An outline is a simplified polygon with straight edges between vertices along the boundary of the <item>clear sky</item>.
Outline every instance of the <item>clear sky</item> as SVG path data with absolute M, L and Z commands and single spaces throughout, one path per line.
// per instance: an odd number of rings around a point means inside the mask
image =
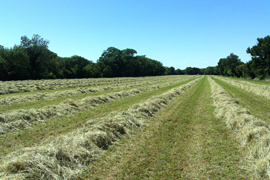
M 49 49 L 62 57 L 69 57 L 73 55 L 79 55 L 95 62 L 100 56 L 104 50 L 111 46 L 121 49 L 131 48 L 136 50 L 139 55 L 145 55 L 150 58 L 160 61 L 166 66 L 173 66 L 176 68 L 184 69 L 189 66 L 202 68 L 209 66 L 215 66 L 220 58 L 226 57 L 231 53 L 237 54 L 244 63 L 251 59 L 249 54 L 246 53 L 247 47 L 255 45 L 258 37 L 264 37 L 270 34 L 270 0 L 64 0 L 0 0 L 0 45 L 7 47 L 11 47 L 15 44 L 20 44 L 20 37 L 24 35 L 31 38 L 33 34 L 38 34 L 43 38 L 49 40 Z

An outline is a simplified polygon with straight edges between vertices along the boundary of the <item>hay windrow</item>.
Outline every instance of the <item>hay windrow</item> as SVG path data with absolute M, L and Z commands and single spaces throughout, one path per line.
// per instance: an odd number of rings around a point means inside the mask
M 214 77 L 218 79 L 226 82 L 232 85 L 245 90 L 249 92 L 251 92 L 260 96 L 267 97 L 265 98 L 270 99 L 270 86 L 268 85 L 260 85 L 249 82 L 237 80 L 229 79 L 223 77 L 215 76 Z
M 74 101 L 70 99 L 63 102 L 58 105 L 51 105 L 38 109 L 22 109 L 13 111 L 9 113 L 0 114 L 0 134 L 4 134 L 21 129 L 29 127 L 32 124 L 46 121 L 46 120 L 54 117 L 59 116 L 69 115 L 89 108 L 93 108 L 101 104 L 102 104 L 118 100 L 127 97 L 133 96 L 141 93 L 168 86 L 174 84 L 176 84 L 185 80 L 179 80 L 177 81 L 144 87 L 139 88 L 126 91 L 122 91 L 114 93 L 110 93 L 105 95 L 95 96 L 90 96 L 77 101 Z
M 98 78 L 76 79 L 65 79 L 43 80 L 38 80 L 6 81 L 2 81 L 0 84 L 0 95 L 2 94 L 19 93 L 24 92 L 28 92 L 44 90 L 51 90 L 67 88 L 71 88 L 84 87 L 90 86 L 109 85 L 123 83 L 129 83 L 142 81 L 167 79 L 168 77 L 169 76 L 164 76 L 162 77 L 152 77 L 122 78 Z M 171 76 L 169 77 L 173 79 L 176 78 L 177 80 L 177 76 Z
M 2 94 L 16 93 L 23 92 L 28 92 L 42 90 L 60 89 L 65 88 L 83 87 L 90 86 L 104 85 L 113 83 L 132 82 L 136 81 L 136 78 L 107 78 L 101 79 L 90 78 L 86 79 L 65 79 L 45 80 L 33 80 L 13 81 L 5 81 L 1 83 L 0 92 Z
M 236 138 L 239 142 L 243 148 L 248 150 L 250 154 L 246 158 L 252 161 L 252 169 L 256 174 L 257 178 L 261 179 L 270 178 L 270 126 L 265 122 L 253 116 L 247 109 L 242 107 L 219 85 L 215 81 L 208 77 L 211 87 L 212 96 L 214 100 L 214 104 L 216 107 L 215 111 L 215 115 L 220 118 L 224 119 L 228 127 L 236 133 Z
M 84 167 L 99 157 L 99 155 L 111 145 L 115 143 L 118 139 L 123 137 L 123 135 L 128 136 L 128 132 L 134 128 L 140 127 L 146 119 L 152 116 L 163 107 L 170 103 L 170 101 L 185 92 L 197 83 L 201 79 L 199 78 L 186 84 L 168 91 L 160 95 L 152 97 L 145 101 L 132 106 L 127 111 L 121 112 L 114 112 L 105 117 L 88 121 L 84 127 L 75 130 L 65 135 L 60 136 L 56 138 L 52 138 L 45 141 L 39 146 L 26 148 L 13 152 L 2 158 L 2 162 L 0 165 L 0 178 L 5 179 L 15 179 L 19 177 L 22 179 L 33 178 L 40 179 L 41 177 L 45 179 L 76 179 L 80 174 Z
M 48 100 L 61 97 L 66 97 L 81 94 L 85 94 L 94 92 L 98 92 L 110 90 L 116 90 L 120 89 L 133 87 L 145 85 L 148 85 L 156 83 L 160 83 L 164 81 L 164 80 L 156 80 L 148 82 L 150 81 L 137 82 L 126 84 L 120 86 L 119 84 L 114 84 L 109 86 L 93 88 L 78 88 L 74 90 L 68 90 L 55 92 L 49 93 L 40 93 L 28 95 L 14 96 L 3 98 L 0 99 L 0 105 L 8 105 L 22 103 L 27 102 L 31 102 L 43 100 Z

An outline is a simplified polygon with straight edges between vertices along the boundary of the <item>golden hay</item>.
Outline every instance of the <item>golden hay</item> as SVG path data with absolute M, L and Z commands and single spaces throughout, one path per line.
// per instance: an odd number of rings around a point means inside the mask
M 270 99 L 270 86 L 268 85 L 260 85 L 249 82 L 237 80 L 229 79 L 223 77 L 215 76 L 214 77 L 216 78 L 226 82 L 232 85 L 240 88 L 253 93 L 267 98 Z
M 2 164 L 0 164 L 0 178 L 7 178 L 14 179 L 19 176 L 21 179 L 34 178 L 39 179 L 43 178 L 48 179 L 76 179 L 80 174 L 85 166 L 98 157 L 105 150 L 111 145 L 128 133 L 128 129 L 130 130 L 136 127 L 140 127 L 145 119 L 152 116 L 161 108 L 167 104 L 173 99 L 186 91 L 197 83 L 201 79 L 197 79 L 186 84 L 168 91 L 160 95 L 150 98 L 144 102 L 134 105 L 124 112 L 118 112 L 110 113 L 108 116 L 88 121 L 84 127 L 76 129 L 68 134 L 46 140 L 42 145 L 34 147 L 22 149 L 11 153 L 2 159 Z
M 104 103 L 110 102 L 127 97 L 136 95 L 137 94 L 167 86 L 169 85 L 178 83 L 178 81 L 161 84 L 144 87 L 138 89 L 134 89 L 126 91 L 122 91 L 114 93 L 110 93 L 105 95 L 95 96 L 89 96 L 78 101 L 74 101 L 70 99 L 63 102 L 58 105 L 51 105 L 38 109 L 21 109 L 17 110 L 7 113 L 0 114 L 0 134 L 4 134 L 9 132 L 28 127 L 31 124 L 35 122 L 41 122 L 45 121 L 50 118 L 57 116 L 62 116 L 67 115 L 84 110 L 85 109 L 92 108 Z
M 31 102 L 43 100 L 47 100 L 62 97 L 66 97 L 81 94 L 85 94 L 94 92 L 98 92 L 110 90 L 115 90 L 120 89 L 146 85 L 151 83 L 149 82 L 141 81 L 143 82 L 136 82 L 128 84 L 121 85 L 121 86 L 118 84 L 114 84 L 109 86 L 93 88 L 80 88 L 73 90 L 68 90 L 60 91 L 49 93 L 40 93 L 28 95 L 13 96 L 11 97 L 1 98 L 0 101 L 0 105 L 8 105 L 21 103 L 26 102 Z M 155 80 L 151 82 L 152 84 L 155 83 L 160 83 L 166 80 Z M 184 78 L 180 80 L 183 81 L 187 78 Z
M 255 117 L 246 109 L 239 105 L 237 101 L 236 101 L 227 94 L 225 90 L 209 77 L 211 88 L 212 96 L 214 100 L 214 104 L 216 107 L 215 111 L 215 115 L 220 118 L 223 118 L 227 125 L 231 130 L 235 131 L 237 139 L 243 148 L 247 148 L 249 150 L 250 154 L 248 158 L 254 162 L 252 167 L 256 173 L 257 178 L 270 178 L 270 145 L 270 129 L 268 124 L 261 120 Z
M 123 83 L 127 83 L 152 80 L 157 80 L 168 79 L 168 76 L 156 77 L 158 76 L 154 77 L 148 77 L 126 78 L 98 78 L 76 79 L 65 79 L 43 80 L 34 80 L 12 81 L 2 81 L 0 85 L 1 85 L 0 90 L 0 95 L 3 94 L 15 93 L 24 92 L 28 92 L 42 90 L 50 90 L 68 88 L 73 88 L 91 86 L 106 85 Z M 181 76 L 169 76 L 170 79 L 177 79 Z M 183 76 L 186 77 L 188 76 Z

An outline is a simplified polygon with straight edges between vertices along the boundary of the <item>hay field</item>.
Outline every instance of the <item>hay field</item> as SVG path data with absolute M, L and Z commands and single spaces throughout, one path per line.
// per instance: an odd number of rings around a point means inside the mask
M 225 82 L 223 78 L 206 76 L 163 76 L 161 77 L 133 78 L 112 78 L 110 83 L 107 79 L 96 79 L 92 83 L 90 79 L 79 81 L 84 86 L 76 87 L 73 80 L 53 81 L 45 82 L 53 84 L 59 81 L 59 89 L 46 91 L 38 90 L 31 92 L 16 92 L 1 95 L 0 130 L 0 179 L 144 179 L 270 179 L 269 136 L 270 128 L 267 113 L 268 105 L 261 101 L 260 96 L 248 91 L 240 96 L 237 91 L 229 90 L 235 86 Z M 249 98 L 256 98 L 256 105 L 243 101 Z M 31 84 L 40 84 L 45 81 L 38 81 Z M 0 82 L 9 85 L 15 82 Z M 256 109 L 259 103 L 264 108 Z M 42 93 L 44 98 L 38 98 Z M 90 88 L 91 83 L 96 85 Z M 25 87 L 30 85 L 27 81 Z M 23 82 L 17 82 L 20 86 Z M 68 86 L 64 87 L 65 82 Z
M 229 78 L 214 76 L 214 77 L 224 81 L 232 85 L 240 88 L 245 90 L 249 92 L 251 92 L 260 96 L 262 96 L 268 99 L 270 99 L 270 84 L 266 85 L 263 85 L 250 82 L 241 80 L 237 80 Z

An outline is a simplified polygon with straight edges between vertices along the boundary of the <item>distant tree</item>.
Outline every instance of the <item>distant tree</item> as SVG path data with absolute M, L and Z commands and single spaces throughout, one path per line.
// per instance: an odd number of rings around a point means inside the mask
M 83 71 L 85 75 L 85 77 L 91 78 L 95 78 L 102 77 L 102 73 L 101 69 L 97 63 L 91 63 L 93 64 L 89 64 L 83 68 Z
M 0 56 L 0 80 L 7 80 L 8 78 L 7 62 L 7 61 Z
M 36 79 L 39 78 L 46 78 L 46 73 L 48 73 L 47 66 L 49 62 L 49 61 L 53 60 L 58 56 L 55 54 L 48 50 L 48 47 L 49 41 L 42 38 L 37 34 L 34 34 L 32 38 L 30 39 L 26 36 L 22 36 L 21 38 L 21 42 L 20 47 L 25 50 L 29 58 L 31 67 L 31 77 Z
M 202 74 L 209 75 L 217 75 L 217 67 L 215 66 L 208 66 L 208 67 L 203 70 L 202 69 Z
M 230 55 L 225 58 L 221 58 L 218 63 L 217 69 L 219 74 L 227 76 L 236 76 L 236 73 L 235 68 L 240 65 L 241 65 L 241 61 L 238 56 L 232 53 Z
M 110 47 L 106 50 L 104 51 L 98 61 L 103 63 L 107 66 L 111 67 L 112 71 L 113 71 L 113 75 L 116 77 L 122 77 L 124 73 L 122 67 L 124 67 L 124 62 L 122 56 L 122 51 L 114 47 Z
M 133 56 L 138 53 L 137 52 L 136 50 L 127 48 L 128 49 L 125 49 L 121 51 L 122 53 L 122 58 L 123 66 L 122 64 L 121 68 L 123 72 L 122 71 L 122 76 L 134 76 L 136 70 L 134 64 L 136 60 L 137 59 Z
M 176 69 L 175 71 L 177 75 L 184 75 L 185 73 L 185 71 L 180 69 Z
M 201 74 L 201 70 L 199 68 L 193 67 L 187 67 L 185 70 L 185 74 L 188 75 L 194 75 Z
M 177 74 L 174 67 L 170 66 L 172 67 L 165 67 L 165 75 L 173 75 Z
M 247 64 L 243 62 L 241 62 L 241 64 L 235 68 L 236 76 L 239 77 L 246 78 L 250 77 L 255 78 L 255 75 L 252 75 L 252 74 L 249 68 L 248 69 L 248 64 Z
M 246 52 L 252 56 L 252 60 L 249 63 L 251 69 L 258 78 L 263 79 L 267 76 L 265 75 L 270 75 L 270 37 L 269 35 L 263 38 L 257 38 L 257 45 L 254 45 L 252 48 L 248 47 Z
M 0 47 L 0 58 L 1 56 L 0 64 L 1 68 L 0 68 L 2 72 L 0 73 L 1 75 L 1 79 L 6 80 L 20 80 L 24 79 L 29 78 L 29 74 L 30 66 L 29 58 L 27 54 L 22 48 L 15 45 L 13 48 L 8 48 Z

